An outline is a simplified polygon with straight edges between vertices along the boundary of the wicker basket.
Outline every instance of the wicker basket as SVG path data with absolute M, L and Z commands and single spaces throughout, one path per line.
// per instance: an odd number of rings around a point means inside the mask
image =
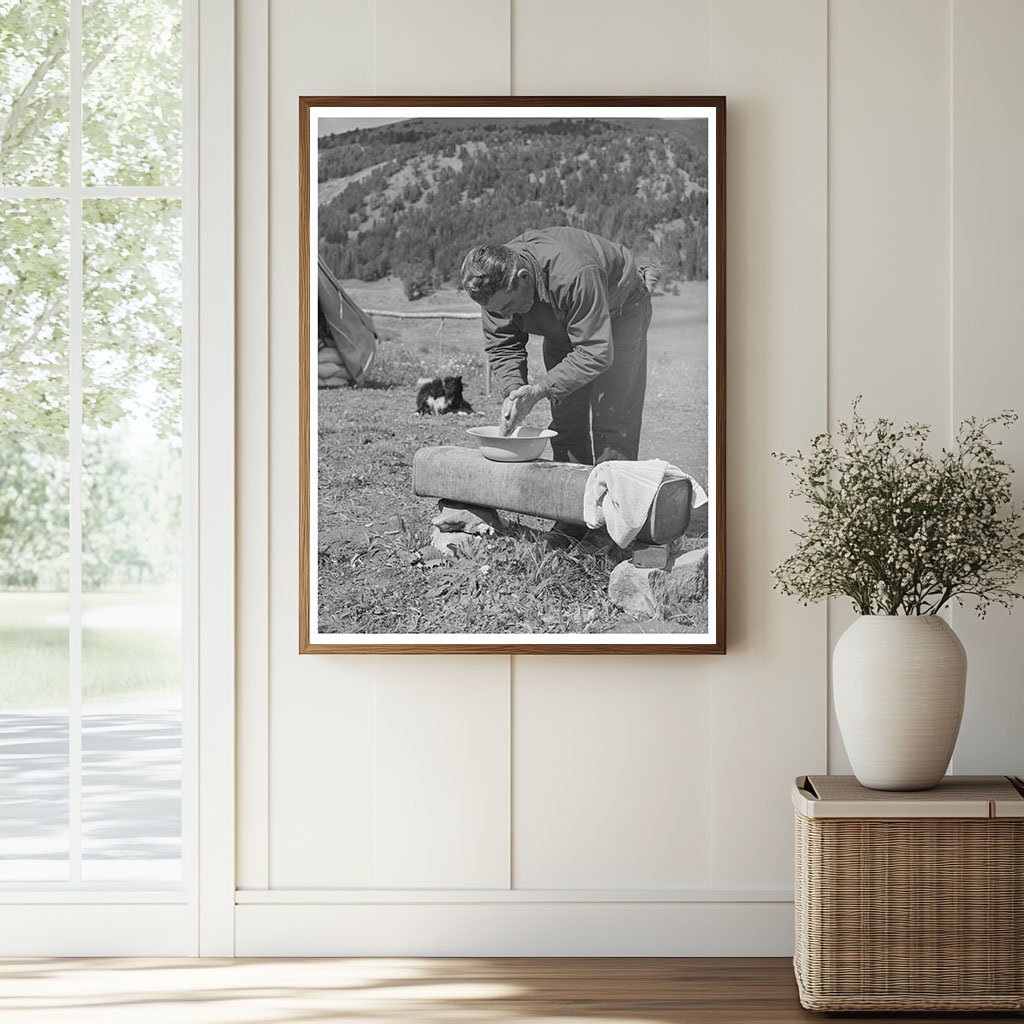
M 798 779 L 793 794 L 796 816 L 796 948 L 794 967 L 802 1006 L 818 1011 L 964 1010 L 1024 1010 L 1024 784 L 1004 777 L 949 777 L 936 789 L 920 793 L 886 793 L 864 789 L 850 776 L 815 776 Z

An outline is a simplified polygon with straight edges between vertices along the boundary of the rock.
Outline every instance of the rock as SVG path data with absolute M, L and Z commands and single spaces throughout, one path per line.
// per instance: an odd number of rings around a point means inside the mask
M 323 527 L 318 532 L 318 547 L 320 552 L 327 552 L 341 548 L 349 548 L 359 551 L 366 551 L 370 545 L 370 535 L 365 527 L 343 524 Z
M 654 619 L 663 603 L 673 604 L 706 598 L 708 582 L 707 566 L 708 550 L 704 547 L 680 553 L 665 569 L 639 567 L 631 562 L 621 562 L 611 573 L 608 590 L 609 599 L 624 611 L 641 619 Z
M 656 615 L 657 607 L 650 584 L 650 575 L 662 570 L 637 568 L 630 562 L 622 562 L 611 572 L 608 589 L 609 599 L 621 609 L 642 619 L 651 619 Z
M 396 535 L 402 533 L 405 528 L 405 523 L 401 516 L 390 516 L 380 526 L 380 532 L 384 535 Z
M 667 600 L 673 603 L 705 599 L 708 591 L 708 548 L 703 547 L 680 553 L 675 558 L 661 583 Z
M 669 547 L 662 545 L 657 546 L 642 546 L 634 549 L 632 557 L 632 564 L 638 568 L 646 568 L 663 569 L 667 567 L 670 557 Z
M 420 566 L 428 568 L 442 564 L 448 561 L 450 556 L 446 551 L 442 551 L 431 545 L 427 545 L 417 550 L 416 557 Z
M 499 512 L 490 508 L 440 500 L 438 503 L 440 511 L 430 522 L 441 531 L 447 533 L 461 533 L 485 535 L 506 530 L 508 525 Z
M 478 535 L 462 532 L 445 531 L 436 526 L 432 533 L 430 542 L 432 547 L 442 552 L 448 553 L 457 549 L 462 550 L 466 548 L 478 539 Z

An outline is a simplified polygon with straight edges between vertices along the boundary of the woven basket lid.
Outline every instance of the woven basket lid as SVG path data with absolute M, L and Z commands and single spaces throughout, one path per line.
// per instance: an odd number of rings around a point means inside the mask
M 948 776 L 935 788 L 922 791 L 884 791 L 865 788 L 853 776 L 839 775 L 800 776 L 795 782 L 792 793 L 794 807 L 807 817 L 824 818 L 1024 818 L 1024 782 L 1005 776 Z

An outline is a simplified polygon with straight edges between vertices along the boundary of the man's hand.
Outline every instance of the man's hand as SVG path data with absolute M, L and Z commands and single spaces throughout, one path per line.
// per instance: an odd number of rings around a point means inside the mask
M 547 397 L 547 390 L 542 384 L 522 385 L 511 393 L 504 401 L 501 412 L 500 436 L 509 436 L 519 424 L 523 422 L 530 411 L 541 399 Z

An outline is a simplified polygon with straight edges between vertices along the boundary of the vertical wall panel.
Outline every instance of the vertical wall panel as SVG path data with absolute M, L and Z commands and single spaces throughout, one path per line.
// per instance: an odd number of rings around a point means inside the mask
M 949 426 L 949 55 L 948 6 L 928 0 L 831 0 L 829 34 L 829 397 L 830 427 L 849 416 L 851 398 L 863 394 L 861 412 L 868 418 L 884 416 L 896 421 L 919 420 L 932 424 L 937 444 L 947 441 Z M 854 619 L 851 601 L 830 601 L 829 650 Z M 849 772 L 849 763 L 832 712 L 828 765 L 833 772 Z
M 563 657 L 516 657 L 514 673 L 514 887 L 519 888 L 649 888 L 696 887 L 710 883 L 710 699 L 700 672 L 689 679 L 676 658 L 662 656 L 589 658 L 571 670 Z
M 708 94 L 712 0 L 637 0 L 627 5 L 594 4 L 593 0 L 512 0 L 512 91 L 521 95 L 646 95 Z
M 1020 170 L 1024 163 L 1024 135 L 1020 130 L 1024 75 L 1020 52 L 1024 31 L 1024 5 L 1014 0 L 956 0 L 953 5 L 952 44 L 953 108 L 953 302 L 952 413 L 955 424 L 967 416 L 983 416 L 1011 407 L 1024 415 L 1024 367 L 1020 307 L 1024 286 L 1024 200 Z M 1021 666 L 1024 662 L 1024 604 L 1018 604 L 1011 617 L 998 608 L 980 622 L 969 609 L 953 611 L 954 626 L 968 650 L 968 690 L 963 727 L 953 763 L 957 773 L 1024 773 L 1024 688 L 1021 684 Z M 1018 423 L 1011 432 L 999 431 L 994 436 L 1005 442 L 1000 454 L 1017 468 L 1016 501 L 1024 497 L 1024 425 Z
M 509 91 L 509 0 L 403 0 L 376 0 L 375 60 L 376 93 L 396 95 L 506 95 Z
M 443 657 L 297 656 L 297 258 L 297 111 L 299 95 L 371 94 L 395 90 L 375 79 L 375 71 L 389 68 L 390 43 L 406 65 L 410 57 L 401 48 L 414 41 L 421 54 L 446 53 L 456 24 L 433 16 L 411 32 L 408 24 L 379 33 L 374 2 L 333 5 L 307 0 L 297 3 L 272 0 L 271 13 L 271 437 L 271 610 L 270 871 L 272 886 L 364 886 L 375 884 L 377 857 L 390 877 L 410 873 L 417 854 L 397 829 L 377 831 L 375 687 L 415 680 L 436 702 L 434 713 L 455 720 L 464 715 L 466 702 L 445 683 L 453 670 Z M 465 658 L 462 666 L 484 687 L 507 686 L 509 659 Z M 507 696 L 478 709 L 480 735 L 508 734 Z M 446 13 L 467 23 L 458 45 L 484 47 L 491 23 L 470 15 L 465 4 Z M 468 778 L 496 779 L 489 763 L 476 764 L 477 747 L 464 748 L 461 770 Z M 443 79 L 429 81 L 430 62 L 420 60 L 417 92 L 447 92 Z M 478 868 L 490 877 L 507 877 L 507 839 L 499 857 Z M 500 817 L 508 803 L 508 784 L 499 780 L 489 797 Z M 495 85 L 464 74 L 465 92 L 488 92 Z M 489 42 L 507 53 L 507 15 L 504 36 Z M 385 25 L 395 9 L 380 7 Z M 403 846 L 387 849 L 390 837 Z M 411 5 L 405 13 L 416 21 Z M 448 59 L 444 73 L 457 61 Z
M 376 826 L 376 885 L 473 888 L 509 886 L 509 659 L 505 657 L 395 658 L 383 662 L 378 692 Z M 376 0 L 375 91 L 381 94 L 506 94 L 508 90 L 509 0 L 447 0 L 424 4 L 411 0 Z
M 438 656 L 427 665 L 402 674 L 392 672 L 378 683 L 376 743 L 376 883 L 377 887 L 507 888 L 509 884 L 509 686 L 507 657 Z
M 923 419 L 944 437 L 948 422 L 949 274 L 949 139 L 948 8 L 931 0 L 831 0 L 830 15 L 829 115 L 830 125 L 829 399 L 832 421 L 845 417 L 852 397 L 864 393 L 863 411 L 872 416 Z
M 198 656 L 197 746 L 199 781 L 196 822 L 198 827 L 198 953 L 201 957 L 230 955 L 234 941 L 233 892 L 236 882 L 236 767 L 233 742 L 225 749 L 225 737 L 235 735 L 235 634 L 237 625 L 234 587 L 237 564 L 234 510 L 236 499 L 234 464 L 237 438 L 233 389 L 237 359 L 231 343 L 235 336 L 235 189 L 235 13 L 231 0 L 211 0 L 191 7 L 197 17 L 198 65 L 197 118 L 194 142 L 198 150 L 197 254 L 196 289 L 197 363 L 196 370 L 199 437 L 195 480 L 200 498 L 195 536 L 199 553 L 197 584 L 199 627 L 195 652 Z M 111 929 L 116 935 L 125 918 L 107 908 Z
M 270 885 L 367 885 L 372 875 L 373 659 L 299 657 L 297 633 L 298 583 L 298 307 L 298 97 L 303 94 L 372 93 L 373 0 L 334 5 L 311 0 L 270 0 L 269 244 L 270 248 L 270 465 L 269 469 L 270 595 L 270 753 L 269 757 Z M 246 338 L 239 337 L 240 361 L 246 359 Z M 244 158 L 268 160 L 268 154 L 252 153 Z M 257 208 L 243 215 L 258 218 L 266 214 Z M 258 634 L 240 640 L 260 642 Z
M 509 658 L 433 658 L 407 664 L 399 658 L 379 688 L 378 705 L 376 884 L 380 886 L 469 887 L 507 887 L 509 883 Z M 506 94 L 508 90 L 508 0 L 445 0 L 428 6 L 410 0 L 377 0 L 376 91 L 383 94 Z
M 245 511 L 236 517 L 237 549 L 245 555 L 237 562 L 237 608 L 240 642 L 237 652 L 237 809 L 238 833 L 236 885 L 240 888 L 264 888 L 268 885 L 269 825 L 269 678 L 268 649 L 269 609 L 269 455 L 268 451 L 269 383 L 268 377 L 269 257 L 267 208 L 269 201 L 268 135 L 269 15 L 267 0 L 257 0 L 237 7 L 237 114 L 236 149 L 240 156 L 236 174 L 236 205 L 246 215 L 239 218 L 236 229 L 238 292 L 236 304 L 237 334 L 245 340 L 245 358 L 236 362 L 236 395 L 240 442 L 237 452 L 236 465 L 239 507 Z
M 288 682 L 276 678 L 272 705 L 270 882 L 272 888 L 345 887 L 369 887 L 375 883 L 375 756 L 376 658 L 357 673 L 330 657 L 308 657 L 301 676 L 294 674 Z
M 513 877 L 516 888 L 695 886 L 709 882 L 709 658 L 612 657 L 572 659 L 523 655 L 514 659 Z M 712 4 L 707 0 L 641 0 L 626 11 L 595 11 L 595 4 L 574 0 L 552 4 L 536 0 L 513 0 L 513 83 L 516 94 L 705 95 L 711 92 L 710 36 Z
M 728 96 L 728 562 L 728 655 L 712 663 L 714 816 L 713 881 L 715 887 L 789 887 L 792 874 L 789 786 L 796 774 L 824 769 L 825 762 L 826 666 L 823 607 L 809 608 L 772 592 L 770 570 L 790 549 L 800 510 L 790 501 L 784 472 L 770 459 L 771 450 L 794 448 L 826 425 L 826 10 L 814 0 L 762 3 L 757 0 L 717 0 L 714 6 L 713 89 Z

